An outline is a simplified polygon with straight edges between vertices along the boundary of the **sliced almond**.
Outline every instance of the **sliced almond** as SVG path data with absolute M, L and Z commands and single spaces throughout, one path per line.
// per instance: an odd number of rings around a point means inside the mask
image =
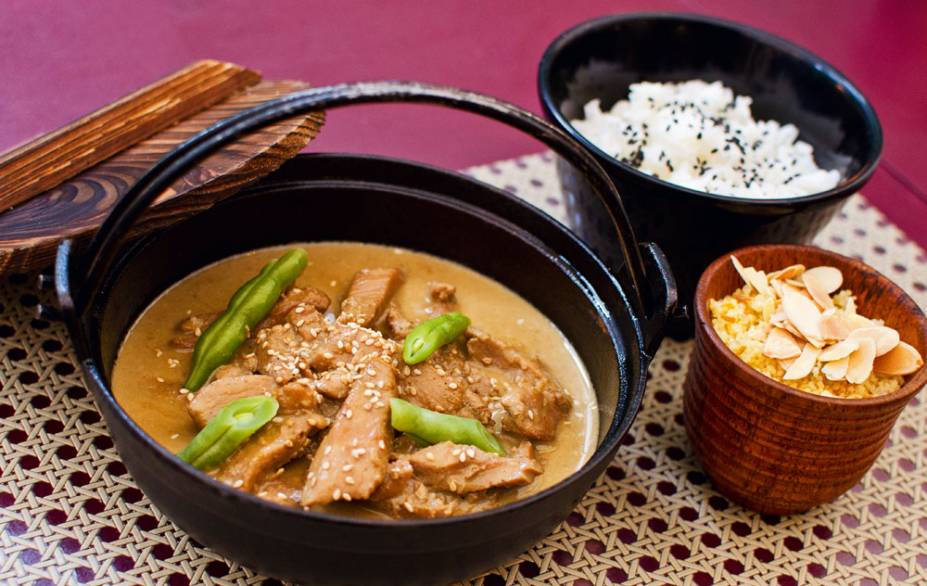
M 912 346 L 904 342 L 899 342 L 893 349 L 875 359 L 873 367 L 876 372 L 887 375 L 906 375 L 914 373 L 923 366 L 924 361 L 919 352 Z
M 873 340 L 876 346 L 875 350 L 876 356 L 881 356 L 887 353 L 900 343 L 900 337 L 897 331 L 892 328 L 884 326 L 874 326 L 870 327 L 859 328 L 852 331 L 847 338 L 849 340 L 858 340 L 864 338 L 869 338 Z
M 785 283 L 794 287 L 798 289 L 804 289 L 806 286 L 803 281 L 795 279 L 785 279 L 784 281 Z
M 855 299 L 853 296 L 847 298 L 843 309 L 846 314 L 858 314 Z
M 826 362 L 840 360 L 847 357 L 859 348 L 859 340 L 843 340 L 824 349 L 819 357 L 819 361 Z
M 802 351 L 802 345 L 789 332 L 784 329 L 776 327 L 771 330 L 764 343 L 763 354 L 769 358 L 780 359 L 788 359 L 798 357 Z
M 832 309 L 834 305 L 827 289 L 828 283 L 824 283 L 820 273 L 816 273 L 813 269 L 802 274 L 802 278 L 806 289 L 818 306 L 825 310 Z
M 750 284 L 750 280 L 749 273 L 747 270 L 748 267 L 744 267 L 744 266 L 735 256 L 731 255 L 730 258 L 733 265 L 740 276 L 745 283 Z M 752 267 L 750 267 L 751 272 L 752 271 Z
M 736 270 L 742 279 L 759 293 L 767 293 L 769 290 L 768 280 L 764 272 L 758 271 L 752 267 L 745 267 L 733 254 L 730 258 Z
M 798 358 L 794 358 L 792 359 L 785 359 L 779 360 L 779 363 L 782 368 L 787 371 L 794 363 L 797 359 Z
M 810 374 L 817 359 L 821 351 L 810 344 L 805 344 L 799 357 L 792 363 L 783 376 L 783 380 L 795 380 L 803 378 Z
M 819 266 L 806 270 L 802 275 L 802 279 L 807 283 L 809 276 L 821 285 L 826 294 L 831 294 L 838 290 L 843 282 L 843 277 L 841 271 L 835 267 L 823 266 Z
M 766 274 L 763 271 L 754 269 L 752 273 L 750 273 L 750 283 L 760 294 L 767 294 L 770 290 L 770 288 Z
M 843 358 L 825 363 L 820 370 L 828 380 L 835 381 L 843 380 L 846 376 L 848 368 L 849 360 L 848 356 Z
M 847 338 L 851 331 L 843 314 L 830 310 L 823 313 L 819 325 L 819 330 L 823 339 L 828 340 L 843 340 Z
M 769 279 L 769 283 L 772 289 L 779 298 L 783 297 L 783 282 L 778 279 Z
M 812 300 L 794 288 L 786 285 L 783 289 L 782 307 L 789 322 L 807 339 L 821 339 L 819 324 L 821 317 L 821 312 Z
M 872 327 L 875 325 L 872 321 L 865 317 L 855 313 L 844 313 L 845 320 L 851 331 L 851 332 L 858 329 Z
M 775 279 L 785 281 L 789 279 L 793 279 L 805 271 L 805 266 L 801 264 L 795 264 L 769 274 L 769 279 L 771 280 Z
M 781 327 L 800 340 L 805 340 L 805 336 L 790 322 L 786 320 Z
M 846 376 L 846 380 L 853 384 L 860 384 L 864 383 L 872 372 L 876 351 L 876 343 L 872 338 L 866 337 L 859 338 L 859 348 L 848 356 L 848 366 Z

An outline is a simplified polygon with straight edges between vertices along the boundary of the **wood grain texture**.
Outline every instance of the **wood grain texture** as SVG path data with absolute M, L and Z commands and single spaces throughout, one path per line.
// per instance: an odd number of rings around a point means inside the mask
M 55 131 L 43 135 L 0 155 L 0 211 L 13 207 L 49 189 L 168 127 L 205 109 L 260 81 L 260 74 L 237 65 L 204 59 L 132 93 Z
M 899 414 L 927 381 L 927 366 L 907 378 L 903 387 L 893 394 L 869 399 L 846 399 L 823 397 L 788 387 L 769 378 L 747 365 L 725 346 L 711 325 L 708 300 L 726 296 L 743 284 L 726 254 L 707 269 L 698 283 L 695 300 L 696 323 L 695 344 L 684 385 L 684 417 L 686 429 L 700 463 L 718 490 L 737 503 L 762 513 L 785 514 L 803 512 L 839 497 L 861 479 L 880 453 Z M 732 253 L 744 264 L 769 272 L 793 264 L 836 266 L 844 273 L 844 286 L 856 293 L 860 314 L 880 319 L 900 332 L 901 338 L 927 355 L 927 319 L 917 305 L 901 288 L 864 263 L 823 249 L 797 245 L 766 245 L 743 248 Z
M 215 122 L 270 99 L 307 87 L 305 83 L 292 81 L 264 81 L 209 109 L 192 116 L 15 208 L 0 215 L 0 274 L 32 270 L 46 266 L 52 261 L 57 244 L 64 238 L 76 238 L 80 246 L 96 230 L 117 200 L 153 164 L 174 147 Z M 154 230 L 211 205 L 279 167 L 283 162 L 296 154 L 317 135 L 324 121 L 324 113 L 293 117 L 255 132 L 216 153 L 194 168 L 162 195 L 134 229 L 136 235 Z

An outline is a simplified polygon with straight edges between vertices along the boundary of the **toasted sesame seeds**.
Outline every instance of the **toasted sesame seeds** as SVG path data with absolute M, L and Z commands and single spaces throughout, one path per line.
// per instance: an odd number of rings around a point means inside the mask
M 333 492 L 332 495 L 332 499 L 337 501 L 341 499 L 342 494 L 341 490 L 336 488 Z
M 350 485 L 354 485 L 355 483 L 355 481 L 353 477 L 351 476 L 346 476 L 344 480 L 346 484 Z
M 236 488 L 240 488 L 244 485 L 244 480 L 242 479 L 237 479 L 233 482 L 232 486 Z

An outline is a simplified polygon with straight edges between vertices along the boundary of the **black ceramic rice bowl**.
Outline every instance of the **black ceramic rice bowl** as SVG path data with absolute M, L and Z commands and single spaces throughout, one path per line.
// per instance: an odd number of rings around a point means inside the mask
M 665 252 L 677 277 L 681 303 L 690 304 L 699 276 L 715 258 L 734 248 L 761 243 L 808 243 L 840 209 L 848 198 L 864 187 L 877 166 L 882 148 L 882 132 L 876 112 L 856 86 L 823 59 L 777 36 L 741 24 L 700 15 L 671 13 L 632 13 L 607 16 L 579 24 L 553 40 L 540 60 L 537 89 L 546 117 L 586 147 L 607 172 L 616 185 L 639 238 L 657 243 Z M 640 82 L 681 82 L 696 79 L 721 82 L 739 95 L 751 97 L 753 118 L 797 125 L 800 139 L 811 145 L 819 167 L 840 171 L 841 179 L 836 187 L 819 193 L 788 198 L 759 199 L 711 194 L 663 181 L 611 156 L 582 135 L 569 121 L 584 117 L 583 106 L 592 99 L 600 99 L 602 110 L 610 110 L 617 101 L 627 99 L 630 85 Z M 589 194 L 584 179 L 567 165 L 558 165 L 571 225 L 599 254 L 606 254 L 613 244 L 602 238 L 600 223 L 605 215 L 596 197 Z M 691 334 L 691 324 L 679 332 Z
M 467 577 L 510 559 L 541 539 L 572 510 L 611 459 L 639 408 L 651 354 L 660 338 L 661 325 L 674 299 L 674 287 L 659 250 L 649 246 L 638 248 L 630 234 L 624 235 L 642 263 L 628 260 L 624 266 L 606 267 L 586 246 L 556 221 L 516 198 L 467 177 L 413 163 L 373 157 L 342 155 L 302 155 L 260 183 L 196 216 L 126 246 L 113 236 L 127 226 L 160 188 L 156 178 L 177 176 L 194 159 L 168 156 L 130 191 L 87 254 L 77 255 L 68 241 L 60 247 L 55 276 L 60 305 L 68 322 L 88 386 L 92 389 L 122 459 L 144 493 L 173 521 L 209 548 L 269 575 L 306 583 L 371 584 L 437 584 Z M 483 513 L 437 520 L 382 521 L 342 517 L 280 506 L 232 488 L 181 462 L 140 429 L 117 403 L 108 384 L 120 342 L 138 315 L 163 290 L 197 269 L 225 257 L 252 249 L 293 242 L 334 240 L 371 242 L 423 251 L 464 264 L 510 287 L 550 318 L 572 342 L 587 368 L 599 398 L 600 444 L 589 462 L 567 479 L 535 495 Z M 522 127 L 582 165 L 586 155 L 567 138 L 534 117 L 487 98 L 429 86 L 380 83 L 303 92 L 302 110 L 364 101 L 432 101 L 486 114 Z M 218 125 L 212 147 L 239 135 Z M 630 270 L 640 270 L 637 289 L 629 290 Z M 236 117 L 245 122 L 258 111 Z

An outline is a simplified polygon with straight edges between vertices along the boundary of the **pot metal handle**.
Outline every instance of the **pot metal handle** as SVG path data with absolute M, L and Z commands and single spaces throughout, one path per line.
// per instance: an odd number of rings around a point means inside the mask
M 581 145 L 566 134 L 533 114 L 511 104 L 480 94 L 459 89 L 412 82 L 385 81 L 353 83 L 309 89 L 271 100 L 219 122 L 197 134 L 167 154 L 131 187 L 105 220 L 89 248 L 83 282 L 77 289 L 75 308 L 79 315 L 90 307 L 92 292 L 100 289 L 110 271 L 123 235 L 156 198 L 192 167 L 219 149 L 246 134 L 294 115 L 358 104 L 400 102 L 442 105 L 491 118 L 523 131 L 544 143 L 577 168 L 585 177 L 608 211 L 625 265 L 610 267 L 616 279 L 626 272 L 629 288 L 629 297 L 638 315 L 647 316 L 644 331 L 645 339 L 658 337 L 667 313 L 667 304 L 675 301 L 674 286 L 663 256 L 652 244 L 645 247 L 642 255 L 617 191 L 607 174 Z

